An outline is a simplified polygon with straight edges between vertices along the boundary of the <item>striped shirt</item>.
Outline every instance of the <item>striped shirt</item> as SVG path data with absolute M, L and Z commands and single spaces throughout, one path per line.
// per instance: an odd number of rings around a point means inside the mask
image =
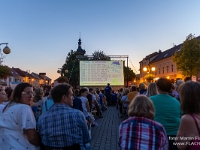
M 39 131 L 40 137 L 41 135 L 42 142 L 45 146 L 56 147 L 63 147 L 70 146 L 74 144 L 80 144 L 81 148 L 81 150 L 85 150 L 85 147 L 84 149 L 86 143 L 90 142 L 90 139 L 86 122 L 85 118 L 82 112 L 76 109 L 71 108 L 68 106 L 64 104 L 54 104 L 50 110 L 41 115 L 38 122 Z
M 119 141 L 118 143 L 120 147 L 120 150 L 163 150 L 168 149 L 168 141 L 164 127 L 161 124 L 149 119 L 142 117 L 129 117 L 129 118 L 121 123 L 119 129 Z

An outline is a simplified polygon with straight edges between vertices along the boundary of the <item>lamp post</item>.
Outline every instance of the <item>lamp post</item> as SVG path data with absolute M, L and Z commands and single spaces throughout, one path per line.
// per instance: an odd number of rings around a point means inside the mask
M 3 53 L 2 53 L 1 48 L 0 48 L 0 65 L 2 65 L 3 59 L 5 58 L 4 54 L 9 54 L 11 51 L 10 48 L 7 46 L 8 45 L 8 43 L 0 43 L 0 46 L 5 44 L 6 46 L 3 48 Z M 3 53 L 5 53 L 3 54 Z
M 154 76 L 155 75 L 150 73 L 153 71 L 154 72 L 155 71 L 155 67 L 150 67 L 150 65 L 148 65 L 148 66 L 143 68 L 143 71 L 146 72 L 147 72 L 146 78 L 148 82 L 149 81 L 153 80 Z
M 57 73 L 59 73 L 62 77 L 63 75 L 62 68 L 58 68 Z M 64 74 L 65 72 L 67 75 L 68 71 L 69 70 L 64 70 Z

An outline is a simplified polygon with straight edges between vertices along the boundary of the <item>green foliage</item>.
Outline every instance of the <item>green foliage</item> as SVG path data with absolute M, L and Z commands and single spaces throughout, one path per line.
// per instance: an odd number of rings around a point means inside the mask
M 110 57 L 106 55 L 103 51 L 98 51 L 100 50 L 96 51 L 92 54 L 93 56 L 92 60 L 110 60 Z
M 62 76 L 63 75 L 69 79 L 69 82 L 72 86 L 77 87 L 75 86 L 79 85 L 79 60 L 75 57 L 78 55 L 80 55 L 75 51 L 71 50 L 68 54 L 66 58 L 65 64 L 63 64 L 61 72 L 62 72 Z M 68 73 L 65 72 L 65 70 L 68 70 Z
M 154 74 L 148 74 L 144 76 L 144 80 L 145 79 L 149 82 L 154 81 L 152 80 L 156 77 L 155 76 Z
M 200 40 L 196 38 L 191 34 L 186 38 L 186 39 L 180 49 L 180 51 L 177 50 L 174 55 L 173 57 L 173 61 L 174 61 L 177 67 L 177 70 L 181 71 L 184 76 L 187 76 L 192 77 L 190 76 L 195 75 L 196 77 L 199 67 L 200 69 Z
M 0 65 L 0 78 L 2 79 L 6 79 L 9 75 L 10 77 L 11 73 L 10 69 L 6 66 L 4 66 Z
M 124 66 L 124 80 L 125 82 L 129 81 L 133 81 L 136 77 L 136 75 L 130 67 L 128 67 Z
M 57 79 L 58 83 L 68 83 L 68 78 L 64 76 L 62 76 Z

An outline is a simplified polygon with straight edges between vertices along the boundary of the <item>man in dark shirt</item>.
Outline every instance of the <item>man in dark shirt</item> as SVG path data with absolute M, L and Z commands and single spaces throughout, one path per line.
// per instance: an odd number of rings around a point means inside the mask
M 111 88 L 109 83 L 108 83 L 104 90 L 105 92 L 105 97 L 106 95 L 108 105 L 111 105 L 112 99 L 112 88 Z

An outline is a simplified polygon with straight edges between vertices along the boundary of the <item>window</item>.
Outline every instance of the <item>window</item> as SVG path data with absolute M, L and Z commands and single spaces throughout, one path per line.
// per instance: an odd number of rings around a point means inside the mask
M 163 68 L 163 75 L 164 73 L 164 66 Z
M 173 73 L 173 65 L 171 65 L 171 69 Z
M 167 67 L 167 74 L 168 72 L 168 65 Z
M 169 54 L 168 53 L 163 56 L 165 57 Z

